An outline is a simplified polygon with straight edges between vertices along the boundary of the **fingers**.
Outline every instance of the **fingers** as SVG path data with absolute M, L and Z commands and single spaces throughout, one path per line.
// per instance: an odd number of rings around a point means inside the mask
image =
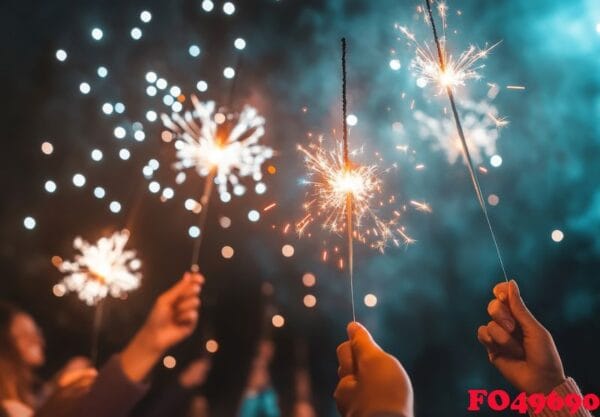
M 347 328 L 348 334 L 350 341 L 353 360 L 358 364 L 364 357 L 369 355 L 376 351 L 380 350 L 379 346 L 375 342 L 366 328 L 357 322 L 351 322 Z
M 350 341 L 346 341 L 338 346 L 336 353 L 338 358 L 339 365 L 338 372 L 338 377 L 342 378 L 353 373 L 354 365 L 353 367 L 352 352 Z
M 528 333 L 534 332 L 543 328 L 539 322 L 535 318 L 528 309 L 520 295 L 519 288 L 515 280 L 511 280 L 508 286 L 508 304 L 513 315 L 518 324 L 521 326 L 524 336 Z
M 342 378 L 339 383 L 334 393 L 334 398 L 336 402 L 338 410 L 342 416 L 346 416 L 348 413 L 352 399 L 354 395 L 355 390 L 357 383 L 356 379 L 353 376 L 349 375 Z
M 180 298 L 185 298 L 198 295 L 200 293 L 204 280 L 203 276 L 197 273 L 186 272 L 181 279 L 177 283 L 160 296 L 162 300 L 167 303 L 174 303 Z
M 65 387 L 74 384 L 85 382 L 87 380 L 94 380 L 98 373 L 96 369 L 92 368 L 87 368 L 85 369 L 78 369 L 66 372 L 59 378 L 57 382 L 59 387 Z
M 508 332 L 495 321 L 491 321 L 487 327 L 487 331 L 498 351 L 505 356 L 509 356 L 513 358 L 523 358 L 524 352 L 520 342 L 517 340 Z
M 486 348 L 490 362 L 493 362 L 496 356 L 497 352 L 497 347 L 494 342 L 488 331 L 488 327 L 483 325 L 478 328 L 477 337 L 480 343 Z
M 500 325 L 507 331 L 511 334 L 515 329 L 515 322 L 513 317 L 508 306 L 504 303 L 497 299 L 492 299 L 488 305 L 487 311 L 491 318 Z

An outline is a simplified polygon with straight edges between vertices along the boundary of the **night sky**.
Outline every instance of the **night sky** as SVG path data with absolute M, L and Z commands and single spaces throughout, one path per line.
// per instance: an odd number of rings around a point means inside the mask
M 402 360 L 414 383 L 417 415 L 425 417 L 467 415 L 467 388 L 509 388 L 489 363 L 475 336 L 478 325 L 487 323 L 486 307 L 494 284 L 504 278 L 461 156 L 453 158 L 446 98 L 432 86 L 419 86 L 410 64 L 415 52 L 394 24 L 405 25 L 423 41 L 430 41 L 431 33 L 413 0 L 344 1 L 238 0 L 233 15 L 224 14 L 221 0 L 207 13 L 200 0 L 75 2 L 62 0 L 42 2 L 4 0 L 0 6 L 2 81 L 2 125 L 0 233 L 1 298 L 16 302 L 34 315 L 47 335 L 49 363 L 42 373 L 49 375 L 71 356 L 89 353 L 93 310 L 71 294 L 55 298 L 51 289 L 62 277 L 49 261 L 54 254 L 71 259 L 73 238 L 79 235 L 91 241 L 126 226 L 131 232 L 130 244 L 143 260 L 143 285 L 125 300 L 107 300 L 101 339 L 102 359 L 121 348 L 141 323 L 154 297 L 173 283 L 187 269 L 192 240 L 187 234 L 196 217 L 183 208 L 184 196 L 200 194 L 202 179 L 191 176 L 166 203 L 150 191 L 141 170 L 153 157 L 160 161 L 159 179 L 163 185 L 171 178 L 172 146 L 161 141 L 162 123 L 146 120 L 147 109 L 171 113 L 159 96 L 147 96 L 145 74 L 152 70 L 184 92 L 237 109 L 251 103 L 266 119 L 264 142 L 278 153 L 269 162 L 278 172 L 264 175 L 267 193 L 257 195 L 251 183 L 246 194 L 227 203 L 212 200 L 199 262 L 207 279 L 200 329 L 172 354 L 179 360 L 175 371 L 157 370 L 157 383 L 166 383 L 214 337 L 220 345 L 206 389 L 215 416 L 233 415 L 259 337 L 274 337 L 277 347 L 272 376 L 286 414 L 292 405 L 294 369 L 307 366 L 311 372 L 314 403 L 320 417 L 337 415 L 331 398 L 336 382 L 335 346 L 345 338 L 345 325 L 351 318 L 347 275 L 333 264 L 320 262 L 321 240 L 342 244 L 344 239 L 318 231 L 311 240 L 280 232 L 282 226 L 300 219 L 305 193 L 303 162 L 295 146 L 308 143 L 308 134 L 337 138 L 341 126 L 339 38 L 346 35 L 349 43 L 348 68 L 349 110 L 359 121 L 350 131 L 351 146 L 381 153 L 389 166 L 397 166 L 385 180 L 400 202 L 427 201 L 433 213 L 408 210 L 403 222 L 416 244 L 386 250 L 384 255 L 360 246 L 356 252 L 356 314 L 385 349 Z M 481 47 L 501 41 L 483 62 L 482 77 L 458 88 L 459 107 L 477 152 L 484 194 L 500 201 L 488 207 L 510 277 L 518 280 L 525 302 L 554 335 L 568 375 L 576 379 L 584 392 L 598 392 L 600 287 L 600 5 L 597 0 L 455 0 L 448 3 L 448 42 L 457 54 L 471 43 Z M 511 122 L 498 132 L 485 116 L 490 108 Z M 123 113 L 103 114 L 103 103 L 124 103 Z M 316 287 L 304 287 L 301 276 L 309 271 L 317 276 Z M 377 295 L 378 305 L 368 309 L 362 301 L 367 292 Z M 144 141 L 133 139 L 134 122 L 143 124 Z M 271 326 L 273 313 L 286 318 L 283 329 Z M 318 305 L 306 309 L 302 297 L 315 294 Z M 89 158 L 93 148 L 101 149 L 105 157 L 98 163 Z M 85 187 L 73 186 L 73 174 L 85 174 Z M 283 257 L 281 248 L 288 243 L 296 248 L 293 257 Z M 53 143 L 54 152 L 47 156 L 40 150 L 44 140 Z M 220 256 L 225 244 L 236 250 L 231 260 Z M 108 196 L 97 200 L 92 190 L 101 184 Z M 53 194 L 43 190 L 48 178 L 59 186 Z M 249 210 L 261 210 L 260 221 L 248 221 Z M 90 34 L 93 27 L 101 28 L 104 36 L 97 42 Z M 113 136 L 117 125 L 128 131 L 124 140 Z M 33 231 L 23 227 L 27 215 L 37 221 Z M 139 21 L 143 9 L 153 13 L 150 23 Z M 221 215 L 232 219 L 228 230 L 218 225 Z M 110 213 L 110 200 L 122 204 L 120 213 Z M 233 80 L 222 76 L 225 67 L 236 69 Z M 233 46 L 239 36 L 247 42 L 242 52 Z M 141 40 L 130 38 L 133 27 L 142 29 Z M 499 86 L 499 93 L 490 99 L 490 82 Z M 55 56 L 57 49 L 68 51 L 63 63 Z M 109 70 L 105 79 L 96 75 L 99 65 Z M 131 151 L 129 160 L 118 158 L 121 148 Z M 557 229 L 565 236 L 557 243 L 550 236 Z M 91 85 L 89 94 L 79 92 L 82 81 Z M 189 55 L 192 44 L 200 48 L 199 57 Z M 197 90 L 199 79 L 207 82 L 207 91 Z M 271 202 L 277 202 L 276 209 L 261 212 Z M 525 90 L 506 89 L 508 85 L 525 86 Z M 397 150 L 407 144 L 409 154 Z

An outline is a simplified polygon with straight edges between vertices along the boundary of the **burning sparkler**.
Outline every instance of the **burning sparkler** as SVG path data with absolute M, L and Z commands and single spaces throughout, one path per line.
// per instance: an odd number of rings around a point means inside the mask
M 497 240 L 488 214 L 486 205 L 469 147 L 466 140 L 463 128 L 454 97 L 455 87 L 464 85 L 467 80 L 481 78 L 478 71 L 484 66 L 477 63 L 487 56 L 490 50 L 494 48 L 496 44 L 481 50 L 471 46 L 455 60 L 452 55 L 448 53 L 445 36 L 439 36 L 432 10 L 432 0 L 425 0 L 427 13 L 426 17 L 431 25 L 434 39 L 435 51 L 426 44 L 422 46 L 417 43 L 415 35 L 411 33 L 404 27 L 398 25 L 398 29 L 416 46 L 416 55 L 412 65 L 418 76 L 417 84 L 422 87 L 432 82 L 439 87 L 438 94 L 445 91 L 449 100 L 462 150 L 478 201 L 490 232 L 502 271 L 507 282 L 508 278 Z M 438 5 L 438 11 L 441 17 L 443 30 L 445 30 L 447 6 L 443 2 Z
M 274 155 L 273 149 L 259 143 L 265 132 L 265 120 L 252 106 L 245 106 L 239 115 L 215 112 L 215 103 L 211 101 L 204 103 L 192 96 L 194 110 L 185 112 L 182 117 L 179 113 L 173 113 L 171 117 L 162 114 L 163 125 L 176 137 L 175 146 L 178 160 L 173 166 L 179 173 L 180 182 L 185 179 L 185 170 L 194 169 L 199 176 L 206 177 L 203 193 L 194 211 L 200 213 L 199 224 L 200 234 L 196 237 L 192 257 L 192 269 L 197 269 L 199 250 L 204 233 L 203 229 L 212 192 L 213 183 L 217 185 L 222 202 L 231 199 L 230 188 L 237 195 L 241 195 L 246 191 L 241 178 L 251 177 L 255 181 L 260 181 L 262 177 L 262 164 Z
M 125 230 L 116 232 L 109 237 L 102 237 L 93 245 L 79 237 L 74 240 L 73 247 L 81 253 L 76 255 L 73 261 L 63 261 L 57 265 L 60 272 L 67 274 L 59 285 L 64 292 L 77 292 L 80 299 L 90 305 L 94 305 L 109 295 L 118 298 L 139 287 L 141 278 L 141 262 L 136 256 L 136 251 L 124 249 L 129 239 L 129 232 Z
M 162 114 L 163 125 L 178 137 L 175 143 L 178 161 L 173 166 L 178 172 L 193 168 L 201 177 L 208 177 L 213 173 L 214 181 L 218 186 L 219 195 L 227 195 L 230 188 L 244 189 L 239 179 L 250 176 L 257 182 L 262 178 L 261 168 L 263 163 L 273 156 L 273 150 L 259 143 L 265 132 L 265 120 L 252 106 L 246 106 L 238 116 L 216 112 L 215 101 L 201 102 L 195 96 L 191 96 L 194 110 L 185 112 L 183 116 L 174 112 L 171 117 Z M 243 194 L 242 190 L 237 194 Z
M 296 231 L 301 235 L 306 234 L 310 225 L 316 223 L 330 232 L 342 235 L 345 230 L 347 241 L 347 255 L 353 319 L 356 320 L 354 297 L 354 270 L 353 241 L 357 240 L 383 252 L 385 247 L 391 242 L 398 246 L 402 243 L 408 244 L 414 242 L 405 232 L 403 227 L 399 225 L 400 211 L 395 209 L 394 216 L 389 220 L 382 220 L 377 213 L 380 209 L 395 202 L 395 197 L 384 198 L 382 183 L 379 177 L 381 173 L 376 164 L 361 165 L 350 159 L 356 157 L 358 152 L 349 152 L 348 136 L 346 86 L 346 41 L 342 38 L 342 98 L 343 140 L 330 150 L 326 150 L 323 145 L 323 138 L 319 137 L 319 142 L 306 147 L 298 146 L 299 150 L 304 156 L 308 177 L 306 182 L 310 187 L 307 201 L 304 205 L 305 215 L 296 225 Z M 329 256 L 326 249 L 323 254 L 324 261 Z M 340 266 L 344 265 L 341 258 Z

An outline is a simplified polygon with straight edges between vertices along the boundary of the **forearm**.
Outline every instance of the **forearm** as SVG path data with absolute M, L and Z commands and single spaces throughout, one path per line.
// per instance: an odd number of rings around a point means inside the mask
M 164 352 L 156 348 L 153 338 L 143 327 L 134 337 L 120 355 L 121 365 L 124 374 L 133 382 L 140 382 L 147 378 L 153 368 L 160 359 Z

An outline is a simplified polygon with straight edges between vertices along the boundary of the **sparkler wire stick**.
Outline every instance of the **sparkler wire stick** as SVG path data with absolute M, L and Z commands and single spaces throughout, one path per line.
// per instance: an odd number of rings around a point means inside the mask
M 201 245 L 205 231 L 205 227 L 209 205 L 212 193 L 214 178 L 216 174 L 217 168 L 215 165 L 211 170 L 206 179 L 203 193 L 200 200 L 201 206 L 201 211 L 198 218 L 198 226 L 200 230 L 200 234 L 195 239 L 192 252 L 191 269 L 192 272 L 199 272 L 199 257 Z
M 214 183 L 214 179 L 217 173 L 217 167 L 214 166 L 207 177 L 205 183 L 204 189 L 200 201 L 203 210 L 200 213 L 197 226 L 199 227 L 200 232 L 199 236 L 195 239 L 192 251 L 191 270 L 193 272 L 199 272 L 199 260 L 200 250 L 204 234 L 205 234 L 205 227 L 208 209 L 210 202 Z M 232 107 L 236 84 L 237 77 L 234 77 L 230 90 L 229 89 L 228 102 L 229 106 Z M 241 63 L 241 59 L 238 55 L 234 69 L 236 76 L 239 71 Z
M 353 271 L 354 262 L 353 257 L 353 208 L 352 193 L 349 191 L 346 196 L 346 225 L 347 233 L 348 255 L 348 263 L 350 283 L 351 298 L 353 321 L 356 321 L 355 306 L 354 298 Z M 342 99 L 343 133 L 343 158 L 346 171 L 351 169 L 349 157 L 348 132 L 347 117 L 346 70 L 346 38 L 341 38 L 342 54 Z
M 91 355 L 91 361 L 94 366 L 98 366 L 99 352 L 99 341 L 102 324 L 103 310 L 104 300 L 100 300 L 95 307 L 93 322 L 92 338 Z
M 505 279 L 508 283 L 508 277 L 503 260 L 500 249 L 488 212 L 476 171 L 474 168 L 474 164 L 470 154 L 456 105 L 451 85 L 446 85 L 446 90 L 451 106 L 454 119 L 463 150 L 469 172 L 475 191 L 478 200 L 487 224 L 497 255 Z M 438 55 L 441 72 L 445 72 L 446 66 L 444 55 L 432 11 L 431 4 L 432 0 L 425 0 L 429 18 L 431 24 Z

